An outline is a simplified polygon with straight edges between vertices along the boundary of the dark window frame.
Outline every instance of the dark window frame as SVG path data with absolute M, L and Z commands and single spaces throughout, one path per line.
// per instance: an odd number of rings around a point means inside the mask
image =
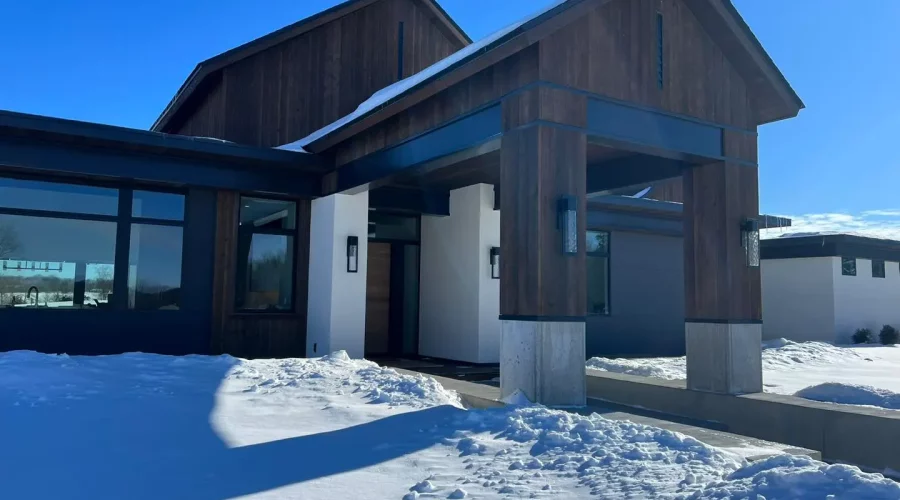
M 299 314 L 297 304 L 297 279 L 298 249 L 300 221 L 300 201 L 293 198 L 275 195 L 261 195 L 250 192 L 239 192 L 238 197 L 238 209 L 235 214 L 238 234 L 241 230 L 240 213 L 244 198 L 252 198 L 264 200 L 289 202 L 294 204 L 294 229 L 254 228 L 250 231 L 251 239 L 253 234 L 278 235 L 287 236 L 293 238 L 293 251 L 291 257 L 291 296 L 290 307 L 285 309 L 271 310 L 251 309 L 240 307 L 239 303 L 240 297 L 236 286 L 245 282 L 246 278 L 242 280 L 238 278 L 239 262 L 235 259 L 233 272 L 235 277 L 234 294 L 232 305 L 233 309 L 232 314 L 257 316 L 261 315 L 278 316 L 291 316 Z M 239 236 L 237 235 L 235 244 L 239 244 Z
M 606 312 L 590 312 L 589 303 L 586 307 L 586 312 L 587 316 L 600 316 L 602 317 L 611 316 L 612 312 L 611 289 L 611 231 L 598 229 L 588 229 L 585 233 L 585 242 L 591 233 L 606 233 L 606 251 L 586 251 L 586 258 L 595 257 L 606 258 Z M 591 278 L 586 275 L 586 281 Z M 586 294 L 586 302 L 587 300 L 587 292 Z M 585 248 L 588 248 L 586 244 Z
M 885 260 L 879 259 L 871 259 L 872 275 L 873 278 L 878 278 L 882 279 L 886 278 L 886 264 Z
M 0 169 L 0 178 L 27 181 L 36 181 L 54 184 L 62 184 L 115 189 L 118 197 L 117 215 L 79 213 L 50 210 L 12 208 L 0 206 L 0 214 L 54 219 L 111 222 L 116 224 L 116 229 L 113 272 L 113 300 L 107 308 L 86 308 L 78 310 L 113 311 L 139 311 L 128 307 L 128 278 L 131 235 L 131 224 L 138 224 L 170 226 L 182 227 L 182 232 L 186 223 L 187 213 L 181 221 L 175 220 L 132 216 L 133 191 L 137 190 L 180 195 L 184 197 L 187 206 L 187 190 L 142 183 L 132 183 L 85 179 L 51 175 L 37 175 Z M 184 247 L 182 247 L 182 266 L 181 287 L 184 287 Z M 119 290 L 125 290 L 125 293 L 115 293 Z M 32 311 L 26 308 L 20 309 L 24 311 Z
M 841 271 L 843 276 L 857 276 L 857 259 L 854 257 L 847 257 L 841 256 Z M 847 267 L 852 261 L 852 271 Z

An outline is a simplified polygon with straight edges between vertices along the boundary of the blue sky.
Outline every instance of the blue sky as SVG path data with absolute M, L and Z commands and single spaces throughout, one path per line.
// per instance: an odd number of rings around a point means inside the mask
M 765 212 L 797 216 L 838 214 L 834 217 L 798 219 L 830 224 L 849 224 L 859 230 L 874 226 L 900 231 L 900 201 L 896 200 L 900 175 L 900 148 L 896 147 L 900 125 L 900 69 L 895 52 L 900 45 L 900 1 L 862 0 L 858 3 L 834 0 L 733 0 L 747 21 L 808 107 L 798 118 L 760 128 L 761 206 Z M 336 4 L 338 0 L 156 0 L 152 2 L 124 2 L 120 0 L 36 0 L 25 2 L 5 2 L 0 12 L 0 108 L 140 128 L 149 127 L 197 62 Z M 551 0 L 440 0 L 442 5 L 475 40 L 548 4 Z

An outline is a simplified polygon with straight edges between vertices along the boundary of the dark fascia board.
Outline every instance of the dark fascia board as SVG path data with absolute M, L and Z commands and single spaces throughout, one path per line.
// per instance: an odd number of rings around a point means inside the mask
M 326 170 L 326 161 L 315 155 L 276 149 L 241 145 L 225 141 L 168 134 L 93 123 L 0 110 L 0 136 L 9 136 L 58 142 L 74 142 L 80 145 L 123 149 L 186 158 L 206 158 L 235 163 L 263 163 L 301 169 L 305 171 L 318 172 Z
M 765 260 L 774 259 L 806 258 L 817 257 L 846 257 L 895 261 L 900 261 L 900 241 L 879 239 L 845 234 L 831 234 L 829 235 L 815 235 L 769 239 L 761 241 L 761 258 Z
M 153 124 L 150 130 L 159 131 L 165 128 L 178 111 L 207 77 L 237 62 L 327 23 L 345 16 L 380 0 L 348 0 L 342 3 L 222 53 L 199 63 L 181 86 L 173 98 Z M 438 20 L 443 22 L 448 32 L 456 34 L 461 46 L 469 45 L 472 41 L 468 36 L 435 0 L 420 0 L 430 5 Z

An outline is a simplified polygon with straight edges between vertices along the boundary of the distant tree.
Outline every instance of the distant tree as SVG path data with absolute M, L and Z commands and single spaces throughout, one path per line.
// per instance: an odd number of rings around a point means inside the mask
M 92 284 L 93 291 L 99 293 L 101 299 L 106 300 L 106 297 L 112 292 L 114 276 L 112 267 L 107 265 L 101 265 L 96 267 L 96 275 Z
M 870 343 L 873 339 L 873 335 L 872 331 L 866 328 L 859 328 L 852 336 L 852 340 L 854 344 L 863 344 Z
M 884 325 L 879 334 L 879 339 L 882 345 L 894 345 L 900 342 L 900 333 L 898 333 L 898 330 L 890 325 Z
M 16 251 L 19 249 L 20 245 L 17 232 L 13 226 L 8 224 L 2 224 L 0 227 L 0 259 L 8 258 Z

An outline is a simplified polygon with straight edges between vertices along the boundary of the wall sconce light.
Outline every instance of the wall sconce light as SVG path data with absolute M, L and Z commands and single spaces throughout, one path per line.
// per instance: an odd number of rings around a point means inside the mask
M 354 236 L 348 236 L 347 241 L 347 273 L 358 273 L 358 250 L 359 248 L 358 237 Z
M 759 224 L 758 219 L 748 218 L 742 221 L 741 226 L 741 243 L 744 250 L 746 260 L 745 261 L 748 267 L 760 267 L 760 247 Z
M 568 255 L 575 255 L 578 251 L 577 210 L 577 204 L 576 197 L 571 195 L 565 195 L 559 198 L 557 207 L 558 217 L 558 228 L 560 229 L 562 240 L 562 253 Z
M 500 279 L 500 270 L 499 265 L 500 251 L 500 247 L 491 247 L 489 251 L 489 261 L 491 269 L 491 279 Z

